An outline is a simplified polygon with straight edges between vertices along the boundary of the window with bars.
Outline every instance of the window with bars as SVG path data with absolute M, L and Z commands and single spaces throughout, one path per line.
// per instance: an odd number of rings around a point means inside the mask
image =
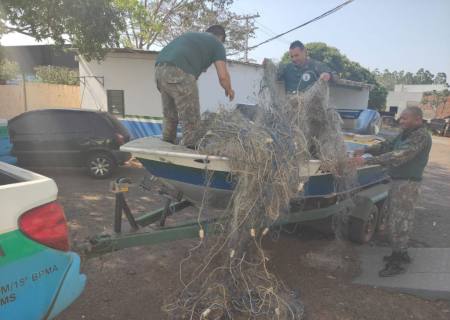
M 124 90 L 107 90 L 107 96 L 108 112 L 114 115 L 123 117 L 125 115 L 124 96 Z

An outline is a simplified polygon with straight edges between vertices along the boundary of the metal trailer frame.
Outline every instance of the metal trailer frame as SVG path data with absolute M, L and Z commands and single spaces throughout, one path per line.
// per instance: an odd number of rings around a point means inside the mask
M 125 198 L 125 194 L 128 190 L 128 184 L 132 182 L 126 178 L 118 178 L 112 185 L 112 190 L 115 194 L 114 234 L 100 235 L 88 239 L 88 243 L 83 246 L 82 250 L 86 258 L 95 257 L 123 249 L 137 246 L 152 245 L 179 240 L 199 237 L 199 231 L 203 228 L 205 235 L 214 233 L 214 223 L 222 218 L 215 218 L 189 221 L 171 226 L 165 226 L 167 217 L 193 205 L 180 194 L 172 195 L 165 193 L 166 203 L 164 207 L 136 217 L 131 213 Z M 305 198 L 300 198 L 292 201 L 291 209 L 280 216 L 271 227 L 323 219 L 330 217 L 342 212 L 347 212 L 355 221 L 364 222 L 370 220 L 370 211 L 387 198 L 390 182 L 386 177 L 373 184 L 357 188 L 341 194 L 335 193 L 326 196 Z M 122 233 L 122 218 L 124 214 L 130 225 L 131 231 Z M 158 229 L 156 230 L 137 232 L 140 228 L 152 225 Z

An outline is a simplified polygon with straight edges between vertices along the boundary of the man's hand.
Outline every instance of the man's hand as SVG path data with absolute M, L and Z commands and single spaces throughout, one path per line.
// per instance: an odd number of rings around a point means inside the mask
M 356 157 L 350 158 L 348 160 L 348 165 L 354 167 L 361 167 L 365 165 L 366 164 L 366 160 L 362 157 L 360 156 Z
M 235 95 L 235 93 L 233 89 L 232 88 L 228 88 L 230 89 L 225 90 L 225 94 L 229 99 L 229 101 L 232 101 L 234 99 Z
M 355 157 L 359 157 L 366 153 L 365 149 L 355 149 L 353 152 L 353 156 Z
M 325 72 L 320 75 L 320 79 L 325 81 L 328 82 L 331 78 L 331 77 L 330 73 Z
M 231 86 L 231 82 L 229 73 L 226 64 L 226 62 L 224 61 L 219 60 L 214 63 L 216 69 L 220 84 L 225 91 L 225 95 L 232 101 L 233 100 L 235 95 L 234 91 Z

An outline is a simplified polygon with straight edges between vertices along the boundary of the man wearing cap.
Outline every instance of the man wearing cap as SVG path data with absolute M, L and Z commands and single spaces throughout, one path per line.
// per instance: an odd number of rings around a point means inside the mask
M 183 131 L 182 144 L 193 148 L 196 143 L 195 131 L 200 125 L 200 110 L 197 80 L 201 73 L 206 71 L 210 65 L 214 63 L 220 84 L 231 101 L 234 97 L 234 92 L 232 88 L 229 74 L 226 64 L 226 56 L 223 44 L 225 40 L 225 29 L 221 26 L 215 25 L 210 27 L 204 32 L 188 32 L 175 39 L 162 49 L 156 60 L 155 75 L 157 87 L 161 94 L 163 109 L 163 140 L 173 143 L 176 143 L 176 129 L 179 121 L 181 122 Z

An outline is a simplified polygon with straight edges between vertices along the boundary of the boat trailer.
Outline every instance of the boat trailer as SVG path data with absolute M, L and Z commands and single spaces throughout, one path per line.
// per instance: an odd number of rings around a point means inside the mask
M 127 203 L 126 194 L 129 190 L 129 186 L 132 182 L 127 178 L 119 178 L 111 183 L 111 190 L 115 195 L 115 203 L 113 233 L 100 235 L 88 239 L 81 249 L 86 258 L 95 257 L 123 249 L 138 246 L 152 245 L 179 240 L 199 237 L 200 229 L 206 234 L 215 234 L 215 223 L 225 219 L 221 217 L 187 221 L 166 226 L 167 218 L 189 207 L 194 207 L 193 203 L 183 198 L 182 193 L 163 188 L 159 192 L 165 199 L 165 205 L 161 208 L 148 213 L 141 214 L 136 217 L 131 211 Z M 373 184 L 359 187 L 342 194 L 334 193 L 319 197 L 301 197 L 292 200 L 288 211 L 280 213 L 279 218 L 269 227 L 273 228 L 285 225 L 324 219 L 342 214 L 348 217 L 346 235 L 349 239 L 359 243 L 368 242 L 373 235 L 379 221 L 382 204 L 387 197 L 390 183 L 388 179 L 384 178 Z M 130 230 L 125 232 L 121 222 L 124 215 L 127 220 Z M 143 231 L 147 226 L 151 226 L 153 230 Z

